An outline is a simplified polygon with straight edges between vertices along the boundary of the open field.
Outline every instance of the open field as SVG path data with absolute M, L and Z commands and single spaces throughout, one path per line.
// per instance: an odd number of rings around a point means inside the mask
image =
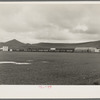
M 11 85 L 16 84 L 24 85 L 22 84 L 29 85 L 27 84 L 38 85 L 92 85 L 95 81 L 100 79 L 100 54 L 96 53 L 61 53 L 35 52 L 0 52 L 0 84 L 9 84 Z M 11 63 L 1 63 L 4 61 L 8 61 L 6 62 L 13 61 L 13 62 Z M 12 63 L 14 62 L 18 62 L 18 64 L 16 63 L 17 64 Z M 30 63 L 28 64 L 23 64 L 25 63 Z

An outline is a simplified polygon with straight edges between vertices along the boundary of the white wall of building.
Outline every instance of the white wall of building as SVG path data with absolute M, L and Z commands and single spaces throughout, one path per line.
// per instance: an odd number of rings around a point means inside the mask
M 8 51 L 8 46 L 3 46 L 3 51 Z
M 99 50 L 97 48 L 93 47 L 76 47 L 75 50 L 75 52 L 99 52 Z
M 50 50 L 54 51 L 55 50 L 57 49 L 55 48 L 50 48 Z

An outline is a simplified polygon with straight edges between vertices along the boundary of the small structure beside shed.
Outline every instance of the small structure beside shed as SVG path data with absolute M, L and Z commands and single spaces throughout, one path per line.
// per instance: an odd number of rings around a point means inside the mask
M 50 51 L 54 52 L 55 50 L 56 52 L 56 48 L 50 48 Z
M 14 49 L 10 49 L 8 50 L 12 52 L 13 50 Z

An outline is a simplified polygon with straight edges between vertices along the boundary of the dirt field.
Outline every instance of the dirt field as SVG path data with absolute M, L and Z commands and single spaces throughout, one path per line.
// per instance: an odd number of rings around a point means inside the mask
M 93 85 L 96 80 L 100 80 L 100 54 L 96 53 L 59 53 L 35 52 L 0 52 L 0 84 L 8 84 L 12 85 L 14 84 L 19 85 L 17 84 L 24 85 L 22 84 L 29 85 L 68 85 Z M 16 64 L 12 63 L 1 63 L 5 61 L 6 62 L 12 62 L 10 61 L 17 62 Z M 22 64 L 24 63 L 30 63 L 28 64 Z

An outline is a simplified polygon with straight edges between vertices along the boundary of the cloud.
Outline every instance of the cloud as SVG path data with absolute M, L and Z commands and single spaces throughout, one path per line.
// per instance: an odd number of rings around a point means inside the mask
M 44 42 L 65 42 L 63 43 L 72 42 L 78 42 L 94 40 L 99 40 L 100 34 L 100 27 L 99 29 L 100 23 L 100 4 L 57 4 L 38 4 L 32 3 L 34 4 L 0 4 L 0 41 L 6 41 L 14 38 L 26 43 L 31 42 L 29 43 Z
M 82 32 L 80 33 L 85 32 L 88 30 L 88 27 L 85 25 L 78 24 L 77 26 L 73 28 L 74 33 L 75 32 L 80 32 L 78 33 Z

